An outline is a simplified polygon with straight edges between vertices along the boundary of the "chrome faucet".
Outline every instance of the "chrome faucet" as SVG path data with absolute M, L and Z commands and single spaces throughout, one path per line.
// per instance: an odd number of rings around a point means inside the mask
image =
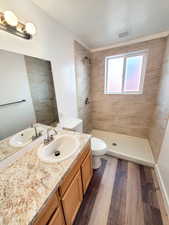
M 31 127 L 34 128 L 35 133 L 36 134 L 32 136 L 32 141 L 38 138 L 38 137 L 42 136 L 42 133 L 40 132 L 38 133 L 36 125 L 33 125 L 32 123 Z
M 50 131 L 52 131 L 52 129 L 55 133 L 56 136 L 58 134 L 56 130 L 53 128 L 48 128 L 47 130 L 47 134 L 45 139 L 44 140 L 44 144 L 46 145 L 50 143 L 50 142 L 54 140 L 54 136 L 52 135 L 50 135 Z

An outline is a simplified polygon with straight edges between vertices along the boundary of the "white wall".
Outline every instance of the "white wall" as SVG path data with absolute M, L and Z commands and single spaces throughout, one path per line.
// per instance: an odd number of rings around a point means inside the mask
M 0 31 L 0 49 L 3 49 L 23 54 L 41 58 L 46 59 L 51 61 L 56 91 L 56 95 L 58 107 L 59 115 L 74 117 L 78 117 L 77 107 L 76 84 L 75 76 L 74 63 L 73 41 L 75 37 L 63 27 L 55 22 L 55 20 L 51 18 L 29 0 L 24 0 L 20 1 L 16 0 L 0 0 L 0 11 L 9 10 L 13 10 L 20 20 L 24 22 L 29 21 L 35 24 L 37 29 L 37 33 L 35 37 L 31 40 L 25 40 L 17 37 L 13 35 L 7 33 L 3 31 Z
M 168 210 L 167 210 L 169 214 L 169 121 L 166 129 L 164 138 L 163 143 L 162 145 L 160 154 L 158 159 L 157 166 L 156 165 L 157 172 L 159 177 L 162 190 L 166 205 Z
M 0 104 L 5 104 L 11 102 L 19 101 L 24 99 L 27 101 L 22 103 L 6 106 L 0 108 L 0 140 L 4 138 L 12 135 L 17 132 L 26 128 L 36 121 L 35 114 L 32 101 L 29 85 L 26 68 L 24 58 L 24 56 L 22 55 L 0 50 Z

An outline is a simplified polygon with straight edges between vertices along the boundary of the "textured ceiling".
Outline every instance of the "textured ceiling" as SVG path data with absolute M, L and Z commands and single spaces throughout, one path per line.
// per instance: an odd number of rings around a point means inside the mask
M 56 21 L 62 24 L 66 27 L 76 35 L 90 48 L 95 48 L 102 47 L 120 42 L 129 40 L 143 36 L 150 35 L 155 33 L 169 30 L 169 0 L 100 0 L 45 0 L 31 0 L 36 4 L 45 11 L 51 16 L 56 19 Z M 129 31 L 129 35 L 120 39 L 118 36 L 120 32 L 124 32 Z

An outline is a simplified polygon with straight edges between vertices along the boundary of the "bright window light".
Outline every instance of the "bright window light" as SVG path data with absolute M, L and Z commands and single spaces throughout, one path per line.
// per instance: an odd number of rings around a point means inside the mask
M 113 90 L 115 91 L 113 92 L 121 92 L 122 88 L 123 74 L 123 70 L 124 58 L 120 57 L 119 58 L 111 59 L 109 60 L 108 64 L 109 70 L 106 72 L 108 73 L 107 76 L 107 91 L 110 92 Z
M 107 57 L 106 56 L 105 65 L 106 68 L 105 73 L 105 94 L 142 94 L 143 92 L 144 77 L 145 73 L 147 57 L 147 52 L 145 49 L 144 51 L 132 52 L 125 54 Z

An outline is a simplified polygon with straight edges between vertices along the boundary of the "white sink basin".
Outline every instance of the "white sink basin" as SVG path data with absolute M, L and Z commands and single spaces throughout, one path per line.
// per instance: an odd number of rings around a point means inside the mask
M 37 154 L 40 160 L 44 162 L 51 163 L 61 162 L 62 161 L 67 159 L 73 155 L 75 153 L 76 153 L 79 147 L 80 143 L 77 137 L 70 135 L 59 135 L 50 143 L 46 145 L 42 144 L 40 146 L 38 149 Z M 56 153 L 58 153 L 57 157 L 56 154 Z
M 28 128 L 16 134 L 9 139 L 9 144 L 13 147 L 23 147 L 32 142 L 32 136 L 36 135 L 35 134 L 35 129 L 33 128 Z M 42 127 L 38 127 L 38 125 L 36 128 L 38 133 L 41 132 L 43 133 L 45 130 L 46 129 Z

